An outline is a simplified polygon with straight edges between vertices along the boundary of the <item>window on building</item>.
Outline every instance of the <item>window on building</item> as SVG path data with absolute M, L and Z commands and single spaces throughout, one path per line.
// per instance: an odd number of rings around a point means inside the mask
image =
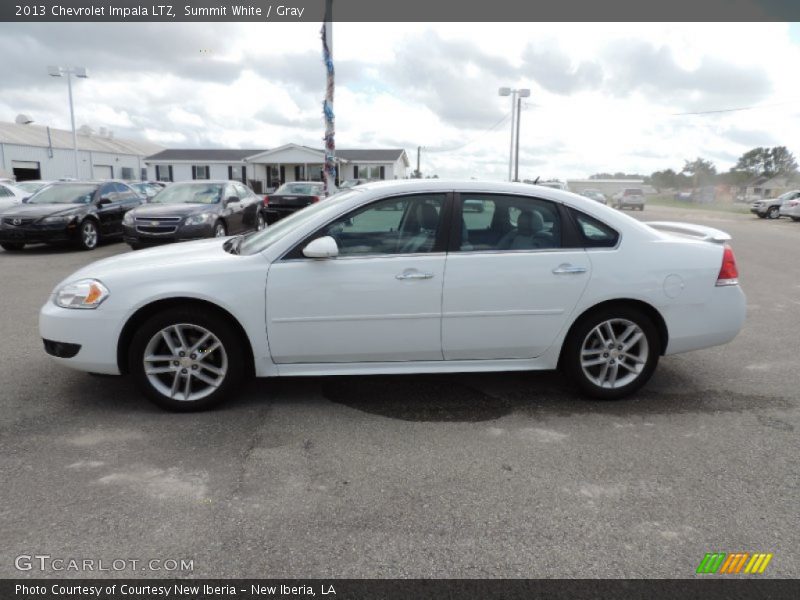
M 173 165 L 156 165 L 156 178 L 158 181 L 173 182 Z
M 305 176 L 305 165 L 295 165 L 294 170 L 295 181 L 304 181 L 306 177 Z
M 381 165 L 354 165 L 354 179 L 380 180 L 385 179 L 385 166 Z
M 140 171 L 140 180 L 144 181 L 148 180 L 148 172 L 146 167 L 142 167 Z
M 121 170 L 121 177 L 122 179 L 127 181 L 135 179 L 134 178 L 134 169 L 132 168 L 126 167 L 122 167 Z
M 247 182 L 247 171 L 245 166 L 228 166 L 228 178 L 231 180 L 239 181 L 246 184 Z
M 202 166 L 196 165 L 192 167 L 192 178 L 195 180 L 206 180 L 210 179 L 210 170 L 208 166 Z

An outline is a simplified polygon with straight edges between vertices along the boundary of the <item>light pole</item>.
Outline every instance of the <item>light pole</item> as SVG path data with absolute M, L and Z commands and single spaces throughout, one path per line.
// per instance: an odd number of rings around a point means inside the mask
M 530 89 L 514 89 L 507 87 L 503 87 L 499 89 L 499 96 L 511 96 L 512 117 L 511 124 L 511 135 L 509 157 L 509 166 L 508 177 L 509 181 L 514 181 L 518 179 L 518 162 L 519 140 L 519 126 L 521 102 L 521 98 L 530 97 Z M 516 154 L 516 170 L 512 171 L 515 161 Z M 516 153 L 515 150 L 515 133 L 516 135 Z
M 72 132 L 74 157 L 74 164 L 75 178 L 79 180 L 79 168 L 77 139 L 75 123 L 74 110 L 71 79 L 73 74 L 79 78 L 88 78 L 88 70 L 84 67 L 70 67 L 48 66 L 48 74 L 53 77 L 63 77 L 66 73 L 68 84 L 68 91 Z

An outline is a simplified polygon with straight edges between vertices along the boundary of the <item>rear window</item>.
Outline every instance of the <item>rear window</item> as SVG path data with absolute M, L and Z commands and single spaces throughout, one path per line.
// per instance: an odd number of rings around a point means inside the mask
M 643 191 L 640 189 L 634 188 L 630 188 L 625 190 L 625 195 L 643 195 Z
M 593 217 L 574 209 L 570 209 L 572 215 L 578 227 L 578 231 L 584 247 L 588 248 L 597 247 L 615 247 L 619 239 L 619 235 L 617 231 Z

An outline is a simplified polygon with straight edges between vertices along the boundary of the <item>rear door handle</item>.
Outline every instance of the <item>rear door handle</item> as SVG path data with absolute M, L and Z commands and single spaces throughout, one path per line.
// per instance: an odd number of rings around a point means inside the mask
M 563 263 L 557 267 L 552 270 L 552 274 L 579 274 L 587 272 L 587 267 L 575 266 L 567 263 Z
M 396 280 L 417 280 L 430 279 L 435 276 L 431 273 L 422 272 L 415 269 L 406 269 L 400 274 L 396 275 Z

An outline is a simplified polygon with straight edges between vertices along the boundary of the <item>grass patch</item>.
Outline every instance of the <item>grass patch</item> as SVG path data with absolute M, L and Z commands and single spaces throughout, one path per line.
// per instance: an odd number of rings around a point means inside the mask
M 701 210 L 742 214 L 749 214 L 750 203 L 739 203 L 717 202 L 701 203 L 677 200 L 674 197 L 666 195 L 657 195 L 647 197 L 647 204 L 651 205 L 671 207 L 692 210 Z

